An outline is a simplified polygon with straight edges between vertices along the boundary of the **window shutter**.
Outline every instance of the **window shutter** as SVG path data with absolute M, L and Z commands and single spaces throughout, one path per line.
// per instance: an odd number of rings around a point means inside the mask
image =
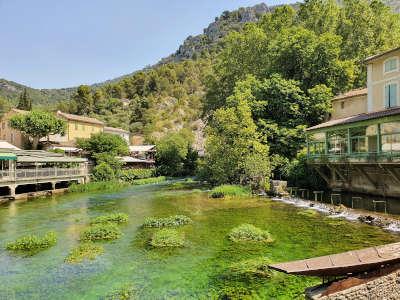
M 391 107 L 390 106 L 389 97 L 390 85 L 385 85 L 385 108 Z
M 397 106 L 397 84 L 391 84 L 390 87 L 391 87 L 390 96 L 390 107 L 393 107 Z

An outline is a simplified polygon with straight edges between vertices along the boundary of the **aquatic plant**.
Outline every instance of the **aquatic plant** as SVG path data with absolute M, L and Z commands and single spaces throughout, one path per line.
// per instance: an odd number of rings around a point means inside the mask
M 119 224 L 128 222 L 128 215 L 124 213 L 111 213 L 113 214 L 103 215 L 95 218 L 90 221 L 90 224 L 96 224 L 105 223 L 109 222 Z
M 55 245 L 57 241 L 56 234 L 52 231 L 47 233 L 42 237 L 35 235 L 30 235 L 24 236 L 19 238 L 13 242 L 9 242 L 6 246 L 6 250 L 17 251 L 37 251 L 46 249 Z
M 69 255 L 65 258 L 65 262 L 73 264 L 74 263 L 79 263 L 83 261 L 84 259 L 93 260 L 99 255 L 103 253 L 104 249 L 101 245 L 97 245 L 93 243 L 89 242 L 85 242 L 85 243 L 80 244 L 75 248 L 70 251 Z
M 268 266 L 271 262 L 268 258 L 261 257 L 259 258 L 250 259 L 234 263 L 228 267 L 226 275 L 229 277 L 251 277 L 268 278 L 272 276 L 273 272 Z
M 249 188 L 244 186 L 238 185 L 222 185 L 215 187 L 209 192 L 209 196 L 212 198 L 222 198 L 228 196 L 234 197 L 245 196 L 250 196 L 251 192 Z
M 130 182 L 133 185 L 137 185 L 154 184 L 159 183 L 167 180 L 168 179 L 164 176 L 161 176 L 157 177 L 147 178 L 141 179 L 137 179 Z
M 164 228 L 154 233 L 150 241 L 150 245 L 154 247 L 183 247 L 184 245 L 184 234 L 177 231 L 178 230 L 172 229 L 168 229 Z
M 95 182 L 91 182 L 84 184 L 74 184 L 69 187 L 69 191 L 72 192 L 91 192 L 110 191 L 117 191 L 126 187 L 130 185 L 129 184 L 125 182 L 115 181 L 97 181 Z
M 129 284 L 126 285 L 121 287 L 115 290 L 108 294 L 105 298 L 105 300 L 128 300 L 135 299 L 136 289 L 133 285 Z
M 101 223 L 92 225 L 81 234 L 81 240 L 84 241 L 89 241 L 108 240 L 112 240 L 120 238 L 122 234 L 120 230 L 116 224 L 108 222 L 109 223 Z
M 296 214 L 303 216 L 311 217 L 315 217 L 318 214 L 316 210 L 308 209 L 306 210 L 301 210 Z
M 229 239 L 234 242 L 241 242 L 245 241 L 258 242 L 262 242 L 269 243 L 273 242 L 271 235 L 268 231 L 258 228 L 253 225 L 249 224 L 243 224 L 233 229 L 232 229 L 229 235 Z
M 192 222 L 191 218 L 188 217 L 184 215 L 174 215 L 176 216 L 172 216 L 164 218 L 160 218 L 150 217 L 146 218 L 143 224 L 141 225 L 144 227 L 154 227 L 158 228 L 163 227 L 171 227 L 182 226 L 188 224 Z

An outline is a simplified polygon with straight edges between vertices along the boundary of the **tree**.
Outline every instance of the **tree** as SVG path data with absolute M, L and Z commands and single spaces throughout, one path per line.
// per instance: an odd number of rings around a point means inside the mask
M 25 88 L 21 94 L 19 98 L 19 101 L 17 107 L 18 109 L 23 110 L 31 111 L 32 109 L 32 101 L 30 97 L 29 96 L 27 89 Z
M 191 135 L 183 131 L 179 132 L 173 133 L 161 138 L 156 144 L 157 149 L 156 160 L 157 172 L 162 175 L 173 176 L 180 176 L 193 175 L 193 173 L 196 168 L 197 153 L 192 149 L 191 145 L 193 139 Z
M 209 181 L 215 184 L 234 183 L 249 183 L 254 187 L 260 187 L 268 181 L 270 174 L 268 151 L 268 146 L 259 142 L 259 135 L 257 132 L 257 128 L 252 118 L 250 107 L 246 101 L 242 99 L 234 99 L 230 98 L 228 107 L 216 110 L 209 125 L 207 127 L 207 137 L 206 144 L 204 173 L 208 175 Z M 252 169 L 257 162 L 261 168 Z
M 85 85 L 80 85 L 74 95 L 72 96 L 72 100 L 74 101 L 76 106 L 76 110 L 77 111 L 73 112 L 81 115 L 86 115 L 93 111 L 93 99 L 91 89 L 89 86 Z
M 62 120 L 56 117 L 52 114 L 47 112 L 33 111 L 26 114 L 21 114 L 14 116 L 10 119 L 9 123 L 12 128 L 20 130 L 23 133 L 28 136 L 32 144 L 32 149 L 37 149 L 39 142 L 41 138 L 46 137 L 53 134 L 59 134 L 63 135 L 66 127 L 66 123 Z
M 100 132 L 102 133 L 93 134 L 89 139 L 79 139 L 77 142 L 78 146 L 89 153 L 93 157 L 102 153 L 106 153 L 110 155 L 117 156 L 127 155 L 129 152 L 128 144 L 121 136 L 107 133 Z

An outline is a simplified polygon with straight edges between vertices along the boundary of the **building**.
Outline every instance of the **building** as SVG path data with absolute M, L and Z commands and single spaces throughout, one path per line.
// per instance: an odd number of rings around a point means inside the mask
M 104 122 L 94 118 L 83 116 L 65 113 L 57 110 L 57 117 L 58 117 L 66 121 L 67 125 L 66 130 L 64 135 L 51 135 L 49 141 L 55 143 L 65 146 L 74 146 L 77 139 L 82 138 L 90 138 L 94 134 L 104 131 Z
M 129 146 L 130 140 L 130 132 L 120 128 L 108 127 L 104 127 L 104 132 L 106 133 L 118 135 L 122 137 L 127 143 Z
M 0 139 L 5 141 L 19 148 L 23 148 L 29 143 L 28 139 L 21 131 L 14 129 L 9 126 L 9 122 L 12 117 L 19 114 L 25 114 L 29 112 L 27 111 L 21 110 L 14 108 L 13 108 L 2 116 L 0 126 Z
M 333 111 L 330 120 L 307 129 L 308 161 L 328 184 L 330 188 L 388 196 L 400 196 L 400 65 L 400 47 L 368 58 L 365 61 L 367 68 L 367 88 L 353 91 L 338 96 L 332 100 Z
M 38 150 L 26 150 L 0 149 L 0 196 L 14 197 L 18 194 L 21 194 L 46 190 L 52 190 L 66 187 L 72 183 L 84 183 L 89 180 L 88 167 L 88 162 L 86 158 L 67 157 L 61 154 L 54 153 Z

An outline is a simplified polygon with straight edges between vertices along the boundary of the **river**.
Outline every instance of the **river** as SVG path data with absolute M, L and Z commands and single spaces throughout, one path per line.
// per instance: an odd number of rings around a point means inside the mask
M 131 187 L 115 193 L 95 194 L 82 194 L 74 193 L 22 202 L 13 202 L 0 207 L 0 299 L 103 299 L 108 293 L 125 285 L 135 285 L 137 299 L 208 299 L 226 296 L 254 299 L 302 299 L 304 288 L 319 283 L 320 279 L 276 274 L 269 278 L 228 277 L 224 275 L 231 264 L 253 258 L 266 257 L 275 262 L 311 257 L 398 241 L 400 236 L 369 225 L 332 218 L 319 213 L 305 214 L 303 209 L 260 197 L 229 199 L 209 199 L 206 192 L 198 189 L 174 190 L 167 184 Z M 123 235 L 120 239 L 104 244 L 105 252 L 94 260 L 72 265 L 63 262 L 70 250 L 79 243 L 79 235 L 92 218 L 109 212 L 122 212 L 129 215 L 129 222 L 122 226 Z M 143 230 L 140 226 L 147 216 L 163 217 L 182 213 L 192 218 L 194 223 L 179 228 L 186 236 L 186 247 L 175 249 L 151 249 L 147 243 L 154 229 Z M 30 257 L 26 257 L 5 251 L 4 244 L 26 234 L 42 234 L 51 230 L 56 232 L 58 240 L 55 246 Z M 243 223 L 250 223 L 271 233 L 275 241 L 272 245 L 254 243 L 233 243 L 226 238 L 231 229 Z

